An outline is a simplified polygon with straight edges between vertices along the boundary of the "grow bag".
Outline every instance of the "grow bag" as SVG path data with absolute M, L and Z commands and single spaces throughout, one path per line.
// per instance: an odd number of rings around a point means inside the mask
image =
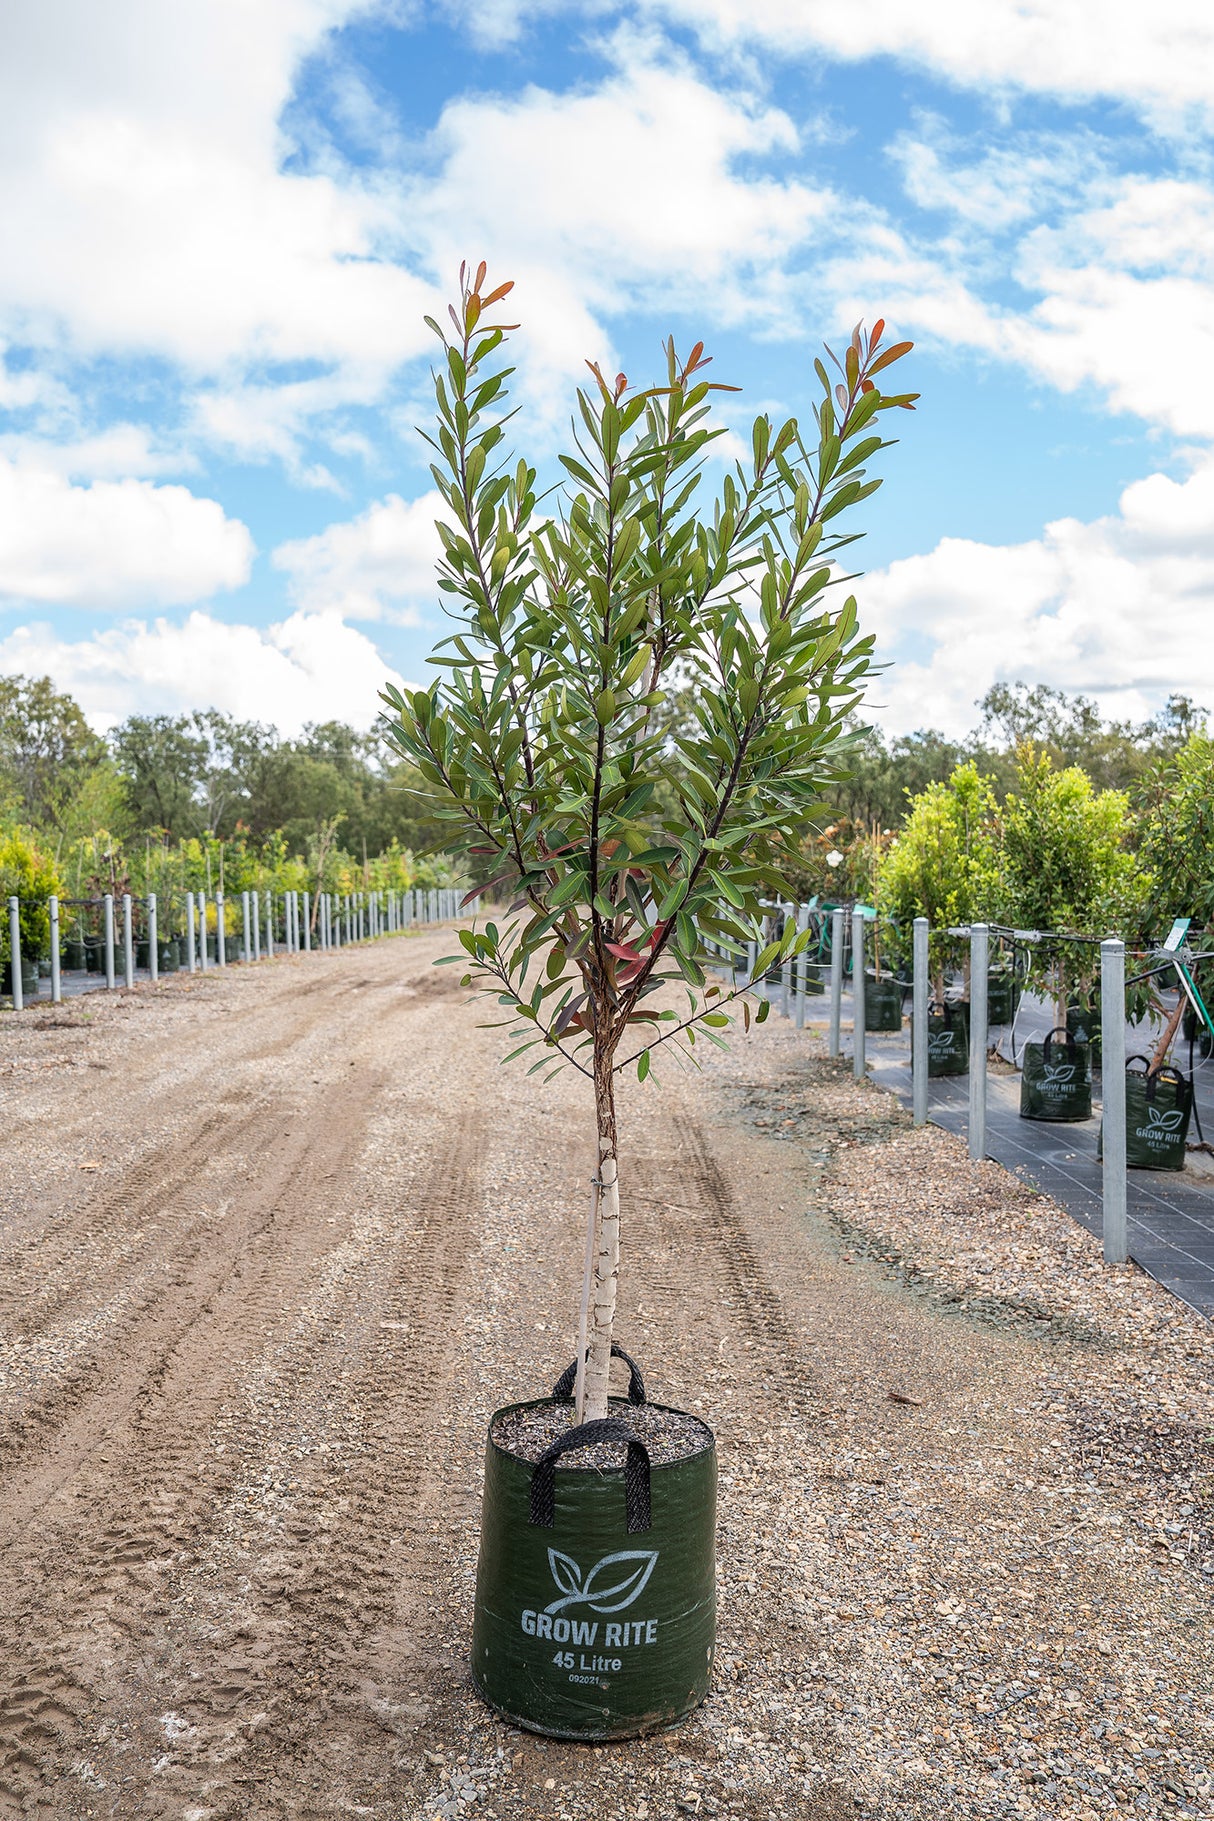
M 29 961 L 26 957 L 22 956 L 20 969 L 22 993 L 25 1000 L 37 996 L 39 988 L 39 978 L 36 964 Z M 4 962 L 0 989 L 5 995 L 12 996 L 12 964 L 10 959 Z
M 868 974 L 865 981 L 865 1030 L 875 1032 L 901 1031 L 902 1021 L 902 1008 L 903 988 L 897 980 L 888 976 L 878 979 L 874 974 Z
M 1088 1002 L 1074 1001 L 1068 1006 L 1066 1024 L 1067 1031 L 1078 1044 L 1090 1044 L 1094 1052 L 1099 1052 L 1102 1037 L 1100 1009 L 1098 999 L 1094 998 Z
M 471 1658 L 473 1683 L 488 1704 L 516 1724 L 555 1737 L 595 1741 L 634 1737 L 673 1723 L 701 1703 L 708 1689 L 715 1644 L 715 1441 L 705 1425 L 705 1446 L 697 1454 L 652 1466 L 647 1450 L 626 1419 L 630 1404 L 613 1398 L 610 1417 L 562 1432 L 535 1464 L 508 1453 L 493 1438 L 498 1419 L 549 1403 L 549 1399 L 497 1411 L 489 1426 Z M 616 1468 L 577 1466 L 577 1451 L 601 1440 L 626 1443 L 626 1463 Z
M 927 1025 L 928 1033 L 928 1077 L 935 1078 L 960 1075 L 968 1072 L 969 1060 L 968 1009 L 965 1004 L 945 1001 L 943 1005 L 929 1006 Z
M 1177 1068 L 1167 1065 L 1150 1075 L 1147 1058 L 1138 1055 L 1127 1060 L 1125 1087 L 1126 1115 L 1126 1160 L 1128 1167 L 1179 1170 L 1185 1167 L 1186 1143 L 1193 1104 L 1193 1082 Z M 1097 1155 L 1103 1150 L 1103 1125 Z
M 70 938 L 61 947 L 61 963 L 64 969 L 71 971 L 82 971 L 86 968 L 88 956 L 86 946 L 82 940 Z
M 177 971 L 180 965 L 180 947 L 176 938 L 158 943 L 158 972 L 164 974 Z
M 1047 1035 L 1043 1042 L 1026 1041 L 1023 1052 L 1020 1099 L 1020 1116 L 1026 1119 L 1049 1122 L 1075 1122 L 1087 1119 L 1091 1113 L 1091 1052 L 1089 1044 L 1077 1042 L 1071 1033 L 1059 1028 Z
M 1012 972 L 1000 970 L 989 972 L 987 992 L 988 1020 L 989 1025 L 1009 1025 L 1013 1022 L 1021 995 L 1020 982 Z

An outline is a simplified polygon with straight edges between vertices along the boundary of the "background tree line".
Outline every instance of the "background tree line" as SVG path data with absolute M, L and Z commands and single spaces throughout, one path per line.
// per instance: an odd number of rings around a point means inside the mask
M 390 754 L 376 734 L 361 734 L 339 721 L 312 725 L 297 739 L 283 739 L 274 728 L 206 710 L 186 715 L 133 715 L 104 737 L 91 730 L 78 704 L 45 678 L 0 677 L 0 893 L 38 900 L 56 891 L 68 898 L 155 891 L 166 899 L 183 890 L 402 888 L 459 882 L 449 862 L 435 850 L 442 830 L 429 813 L 419 775 Z M 24 939 L 38 953 L 46 937 L 34 910 L 22 913 Z
M 1085 697 L 1014 682 L 988 691 L 972 734 L 958 741 L 930 729 L 888 740 L 875 728 L 857 728 L 848 759 L 812 831 L 790 831 L 789 880 L 801 897 L 881 899 L 883 913 L 901 920 L 924 913 L 937 925 L 981 915 L 1018 926 L 1093 931 L 1116 927 L 1132 941 L 1156 940 L 1176 913 L 1214 928 L 1214 749 L 1202 710 L 1183 694 L 1142 724 L 1109 720 Z M 0 677 L 0 891 L 29 895 L 214 888 L 405 885 L 454 882 L 422 778 L 372 734 L 335 722 L 311 724 L 297 740 L 214 711 L 130 717 L 104 737 L 92 731 L 77 703 L 45 678 Z M 676 689 L 666 709 L 672 748 L 689 705 Z

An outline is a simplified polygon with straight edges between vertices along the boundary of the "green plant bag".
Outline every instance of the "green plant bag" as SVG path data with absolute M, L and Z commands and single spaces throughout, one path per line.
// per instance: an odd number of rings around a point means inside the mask
M 717 1467 L 715 1441 L 705 1425 L 706 1447 L 692 1456 L 655 1466 L 627 1422 L 628 1403 L 613 1398 L 609 1419 L 566 1431 L 535 1466 L 501 1449 L 492 1436 L 497 1418 L 538 1404 L 515 1405 L 495 1414 L 489 1429 L 471 1658 L 473 1683 L 492 1707 L 517 1724 L 552 1736 L 586 1741 L 635 1737 L 671 1724 L 699 1704 L 707 1692 L 715 1647 L 715 1518 Z M 627 1442 L 627 1465 L 619 1469 L 576 1467 L 577 1447 L 599 1440 Z
M 993 1026 L 1006 1026 L 1013 1022 L 1021 995 L 1021 983 L 1011 970 L 993 970 L 988 973 L 988 1023 Z
M 1186 1144 L 1193 1104 L 1193 1082 L 1178 1069 L 1167 1064 L 1151 1076 L 1147 1058 L 1139 1056 L 1127 1060 L 1125 1091 L 1126 1107 L 1126 1159 L 1128 1167 L 1179 1170 L 1185 1168 Z
M 1098 997 L 1094 996 L 1086 1001 L 1073 1001 L 1067 1008 L 1067 1030 L 1079 1044 L 1089 1043 L 1094 1053 L 1099 1053 L 1102 1039 L 1101 1014 Z
M 947 1001 L 942 1005 L 928 1007 L 928 1076 L 933 1079 L 966 1074 L 969 1067 L 969 1039 L 968 1006 L 964 1003 Z
M 1026 1042 L 1023 1052 L 1020 1097 L 1020 1117 L 1030 1120 L 1061 1123 L 1083 1121 L 1091 1116 L 1091 1050 L 1088 1044 L 1078 1042 L 1071 1033 L 1059 1027 L 1047 1035 L 1043 1042 Z
M 884 976 L 879 980 L 870 972 L 865 979 L 865 1030 L 873 1032 L 901 1031 L 903 990 L 900 983 L 892 976 Z

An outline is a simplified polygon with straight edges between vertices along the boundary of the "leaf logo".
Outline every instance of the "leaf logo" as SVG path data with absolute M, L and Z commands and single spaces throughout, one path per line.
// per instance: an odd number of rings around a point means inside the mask
M 1179 1108 L 1167 1111 L 1151 1105 L 1147 1110 L 1148 1132 L 1162 1134 L 1178 1130 L 1183 1122 L 1183 1113 Z
M 1069 1085 L 1075 1078 L 1075 1064 L 1066 1062 L 1064 1063 L 1052 1063 L 1044 1065 L 1043 1086 L 1056 1086 Z
M 625 1550 L 604 1556 L 584 1576 L 573 1557 L 549 1547 L 548 1558 L 553 1578 L 562 1595 L 544 1609 L 549 1614 L 556 1613 L 576 1604 L 585 1603 L 594 1613 L 607 1614 L 622 1611 L 636 1600 L 647 1584 L 658 1560 L 658 1551 Z

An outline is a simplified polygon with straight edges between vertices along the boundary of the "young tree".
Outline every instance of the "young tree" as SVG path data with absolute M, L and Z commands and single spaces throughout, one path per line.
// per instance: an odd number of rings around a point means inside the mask
M 945 959 L 950 947 L 944 930 L 980 919 L 996 920 L 1001 913 L 998 811 L 992 784 L 972 760 L 956 766 L 947 782 L 931 784 L 911 800 L 906 823 L 891 846 L 882 854 L 879 866 L 879 888 L 884 912 L 906 931 L 917 916 L 926 916 L 932 929 L 931 949 L 937 999 L 943 998 Z
M 1008 795 L 1003 812 L 1003 864 L 1009 917 L 1018 927 L 1093 938 L 1116 932 L 1133 939 L 1143 916 L 1148 881 L 1127 845 L 1130 828 L 1127 796 L 1120 790 L 1095 790 L 1088 774 L 1077 767 L 1055 768 L 1048 754 L 1026 741 L 1017 751 L 1017 789 Z M 1095 947 L 1060 946 L 1043 951 L 1032 972 L 1057 998 L 1059 1022 L 1064 1024 L 1070 992 L 1090 988 L 1097 968 Z
M 593 1083 L 598 1155 L 579 1329 L 578 1419 L 605 1415 L 621 1236 L 614 1075 L 632 1065 L 643 1079 L 660 1044 L 688 1052 L 698 1036 L 719 1042 L 733 995 L 707 982 L 705 937 L 741 950 L 758 929 L 760 896 L 781 889 L 779 867 L 834 774 L 843 718 L 857 702 L 872 643 L 859 634 L 855 599 L 827 606 L 833 554 L 854 540 L 834 529 L 839 514 L 875 491 L 863 467 L 884 444 L 873 429 L 879 412 L 913 399 L 882 396 L 874 379 L 910 346 L 880 347 L 884 324 L 853 334 L 835 387 L 820 360 L 816 436 L 806 441 L 796 421 L 754 420 L 750 458 L 724 477 L 717 498 L 695 510 L 714 425 L 707 379 L 702 343 L 683 360 L 667 342 L 665 384 L 638 391 L 590 366 L 594 384 L 578 394 L 574 452 L 561 456 L 568 493 L 551 517 L 540 511 L 534 466 L 506 459 L 503 413 L 509 372 L 496 359 L 509 327 L 486 320 L 512 285 L 486 291 L 483 263 L 450 311 L 454 336 L 430 322 L 443 347 L 432 473 L 446 505 L 440 580 L 459 626 L 434 658 L 444 673 L 427 690 L 385 690 L 387 734 L 440 798 L 452 848 L 493 863 L 492 885 L 514 898 L 508 922 L 461 933 L 470 975 L 506 1007 L 536 1070 L 570 1063 Z M 657 719 L 669 692 L 685 687 L 690 726 Z M 687 991 L 682 1015 L 669 1005 L 672 982 Z

